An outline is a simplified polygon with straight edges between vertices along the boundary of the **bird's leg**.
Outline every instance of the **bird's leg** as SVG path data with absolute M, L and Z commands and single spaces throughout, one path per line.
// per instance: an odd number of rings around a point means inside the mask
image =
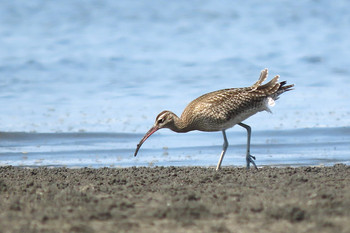
M 251 132 L 251 128 L 250 126 L 243 123 L 239 123 L 238 125 L 239 125 L 247 130 L 247 148 L 246 157 L 247 167 L 245 168 L 249 169 L 250 167 L 250 163 L 253 164 L 256 169 L 257 169 L 257 167 L 254 161 L 256 158 L 250 154 L 250 146 Z
M 217 165 L 216 170 L 219 170 L 221 166 L 222 161 L 228 146 L 228 143 L 226 135 L 225 130 L 222 130 L 224 140 L 223 149 L 221 153 L 219 161 Z

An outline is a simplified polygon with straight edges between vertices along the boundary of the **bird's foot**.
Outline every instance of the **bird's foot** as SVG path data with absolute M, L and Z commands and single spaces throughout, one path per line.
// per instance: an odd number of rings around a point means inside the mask
M 256 160 L 255 156 L 248 154 L 246 158 L 247 163 L 247 167 L 245 168 L 250 169 L 250 164 L 254 165 L 255 169 L 257 169 L 257 167 L 254 161 L 255 160 Z

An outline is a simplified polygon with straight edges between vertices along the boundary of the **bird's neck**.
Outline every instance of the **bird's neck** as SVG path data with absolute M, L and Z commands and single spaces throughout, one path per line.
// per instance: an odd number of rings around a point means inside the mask
M 173 116 L 173 118 L 174 120 L 172 125 L 169 128 L 173 131 L 181 133 L 182 132 L 187 132 L 191 130 L 188 127 L 188 125 L 182 118 L 178 117 L 175 113 Z

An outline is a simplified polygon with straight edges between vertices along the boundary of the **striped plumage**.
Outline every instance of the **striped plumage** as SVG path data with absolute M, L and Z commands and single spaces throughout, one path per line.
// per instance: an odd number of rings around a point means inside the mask
M 139 143 L 135 152 L 135 156 L 144 141 L 152 134 L 160 128 L 168 128 L 176 132 L 186 132 L 194 130 L 207 131 L 222 131 L 224 135 L 224 139 L 227 144 L 225 130 L 232 127 L 237 124 L 248 129 L 248 145 L 250 142 L 250 127 L 241 122 L 260 111 L 266 111 L 270 112 L 269 106 L 273 106 L 276 99 L 283 93 L 290 90 L 295 85 L 286 85 L 286 81 L 278 82 L 279 76 L 275 76 L 271 81 L 263 85 L 262 84 L 266 79 L 269 71 L 265 68 L 261 73 L 260 77 L 256 83 L 249 87 L 224 89 L 205 94 L 190 102 L 183 112 L 180 118 L 171 111 L 162 111 L 157 117 L 154 125 Z M 248 168 L 250 163 L 254 163 L 250 160 L 247 165 Z M 225 153 L 226 149 L 224 149 L 222 155 Z
M 266 84 L 261 86 L 261 84 L 267 77 L 267 69 L 264 69 L 258 81 L 250 87 L 240 88 L 233 88 L 220 90 L 205 94 L 192 101 L 185 109 L 182 114 L 180 119 L 186 123 L 187 127 L 183 128 L 185 132 L 192 130 L 209 131 L 218 131 L 229 128 L 243 121 L 249 117 L 260 111 L 269 111 L 269 104 L 278 98 L 278 96 L 284 92 L 289 90 L 294 85 L 284 86 L 287 82 L 278 82 L 279 75 Z M 176 131 L 176 128 L 172 130 Z

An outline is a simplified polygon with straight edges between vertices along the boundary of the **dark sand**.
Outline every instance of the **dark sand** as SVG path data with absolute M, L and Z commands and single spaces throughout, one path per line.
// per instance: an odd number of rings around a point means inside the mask
M 225 168 L 218 172 L 211 168 L 189 167 L 166 167 L 113 169 L 109 168 L 97 169 L 68 169 L 64 168 L 52 169 L 47 168 L 27 169 L 12 167 L 0 167 L 0 232 L 333 232 L 350 232 L 350 166 L 336 165 L 332 167 L 271 168 L 267 167 L 248 171 L 243 168 Z

